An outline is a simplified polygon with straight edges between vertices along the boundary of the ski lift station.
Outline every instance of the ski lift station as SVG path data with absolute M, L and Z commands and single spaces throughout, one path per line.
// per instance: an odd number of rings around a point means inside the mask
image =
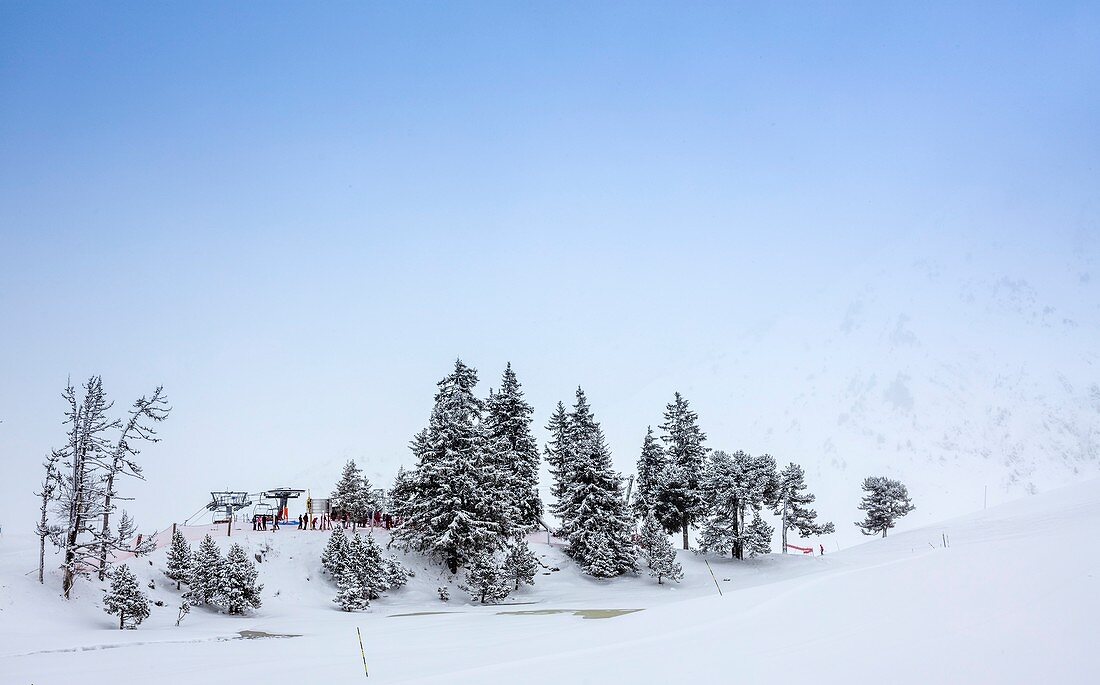
M 211 513 L 211 524 L 226 524 L 232 521 L 250 520 L 261 515 L 272 521 L 289 522 L 301 512 L 310 517 L 325 515 L 330 513 L 330 499 L 311 497 L 308 489 L 300 488 L 278 487 L 254 492 L 231 490 L 211 491 L 209 501 L 194 514 L 185 521 L 185 526 L 193 523 L 204 511 Z M 290 500 L 303 500 L 300 512 L 296 506 L 292 516 Z

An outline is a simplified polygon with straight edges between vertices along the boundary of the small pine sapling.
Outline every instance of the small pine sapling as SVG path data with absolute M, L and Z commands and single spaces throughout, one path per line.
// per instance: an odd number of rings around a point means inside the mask
M 350 565 L 345 565 L 337 579 L 337 585 L 338 591 L 334 601 L 342 610 L 348 612 L 365 609 L 369 606 L 369 601 L 358 572 Z
M 184 598 L 178 609 L 178 615 L 177 620 L 175 624 L 178 627 L 182 621 L 190 612 L 190 602 Z
M 188 591 L 184 595 L 194 607 L 209 604 L 220 594 L 224 573 L 224 560 L 221 556 L 220 548 L 208 533 L 203 539 L 193 557 Z
M 511 590 L 510 585 L 495 557 L 492 553 L 486 551 L 476 554 L 468 566 L 465 577 L 465 583 L 468 592 L 473 600 L 483 603 L 495 603 L 507 597 Z
M 675 551 L 665 531 L 652 512 L 648 512 L 644 522 L 641 534 L 641 543 L 642 555 L 645 560 L 650 571 L 650 575 L 657 579 L 658 584 L 663 584 L 664 579 L 672 580 L 677 582 L 683 578 L 683 570 L 677 560 Z
M 771 553 L 771 541 L 774 534 L 774 528 L 757 515 L 748 526 L 746 526 L 743 543 L 746 552 L 750 558 Z
M 253 561 L 249 559 L 244 550 L 239 544 L 232 544 L 225 561 L 225 574 L 221 589 L 219 600 L 225 607 L 229 614 L 243 614 L 246 610 L 261 607 L 261 602 L 260 594 L 264 586 L 256 584 L 257 572 Z
M 388 586 L 392 589 L 396 589 L 404 586 L 411 574 L 397 559 L 391 556 L 383 559 L 383 571 L 385 580 Z
M 342 565 L 346 559 L 348 546 L 348 540 L 343 531 L 342 527 L 336 527 L 332 532 L 321 557 L 322 567 L 333 579 L 338 578 L 341 574 L 343 570 Z
M 167 555 L 167 568 L 165 572 L 166 576 L 177 583 L 177 590 L 181 590 L 181 583 L 189 580 L 192 568 L 192 553 L 189 545 L 181 532 L 177 530 L 173 534 L 170 548 Z
M 119 566 L 111 572 L 111 586 L 104 598 L 104 609 L 108 614 L 119 615 L 119 629 L 133 629 L 149 616 L 149 603 L 145 594 L 139 589 L 137 580 L 126 564 Z
M 362 546 L 362 553 L 360 559 L 359 572 L 365 592 L 370 600 L 376 599 L 389 588 L 387 581 L 381 550 L 372 536 L 368 534 Z
M 522 584 L 534 584 L 534 578 L 538 570 L 538 561 L 530 550 L 525 539 L 520 538 L 511 545 L 504 560 L 503 569 L 505 577 L 514 583 L 514 589 L 518 590 Z

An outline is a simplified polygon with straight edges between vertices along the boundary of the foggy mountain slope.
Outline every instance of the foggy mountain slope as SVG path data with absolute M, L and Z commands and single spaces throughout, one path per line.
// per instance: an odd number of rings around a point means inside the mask
M 1100 306 L 1093 251 L 1078 246 L 1037 258 L 1062 261 L 1059 278 L 1041 282 L 1029 278 L 1028 255 L 959 253 L 936 259 L 887 258 L 824 290 L 795 312 L 731 340 L 728 348 L 694 370 L 690 384 L 679 385 L 699 410 L 711 447 L 773 453 L 781 464 L 789 460 L 804 463 L 819 495 L 819 509 L 845 530 L 855 518 L 861 478 L 874 473 L 899 477 L 909 484 L 919 508 L 907 525 L 982 507 L 983 487 L 988 485 L 990 503 L 1068 483 L 1100 472 Z M 897 250 L 899 254 L 920 254 L 919 250 Z

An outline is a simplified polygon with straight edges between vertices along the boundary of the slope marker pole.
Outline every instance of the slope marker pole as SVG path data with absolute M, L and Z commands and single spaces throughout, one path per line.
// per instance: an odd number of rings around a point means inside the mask
M 367 670 L 367 664 L 365 658 L 365 653 L 361 637 L 361 633 L 359 628 L 357 625 L 356 629 L 360 647 L 361 651 L 361 655 L 364 668 L 365 677 L 369 677 L 369 674 Z
M 704 559 L 704 560 L 711 575 L 719 592 L 720 596 L 724 596 L 722 590 L 709 563 L 709 560 Z

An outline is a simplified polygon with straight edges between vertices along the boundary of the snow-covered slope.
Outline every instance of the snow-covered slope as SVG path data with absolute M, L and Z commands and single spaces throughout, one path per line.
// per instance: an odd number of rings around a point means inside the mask
M 292 681 L 348 682 L 363 677 L 355 627 L 363 631 L 371 682 L 531 683 L 590 682 L 757 682 L 779 678 L 833 682 L 1093 682 L 1087 654 L 1099 635 L 1094 618 L 1100 608 L 1100 589 L 1095 570 L 1100 557 L 1090 538 L 1100 522 L 1100 484 L 1095 481 L 1047 493 L 934 526 L 920 528 L 822 557 L 771 556 L 748 562 L 710 560 L 724 595 L 720 597 L 703 559 L 683 554 L 687 576 L 681 585 L 658 587 L 645 577 L 600 581 L 580 577 L 554 546 L 533 545 L 547 565 L 558 568 L 509 600 L 510 606 L 475 606 L 454 591 L 446 605 L 434 597 L 441 570 L 418 559 L 408 559 L 418 574 L 409 586 L 374 604 L 368 613 L 346 614 L 331 607 L 332 588 L 317 570 L 323 532 L 235 533 L 254 551 L 270 548 L 259 570 L 266 603 L 255 615 L 236 619 L 199 609 L 174 628 L 176 592 L 159 573 L 163 553 L 136 566 L 144 582 L 156 580 L 153 596 L 166 602 L 138 631 L 116 631 L 113 620 L 98 609 L 98 585 L 84 582 L 71 605 L 58 598 L 56 577 L 43 587 L 28 572 L 35 562 L 33 538 L 5 538 L 0 555 L 0 667 L 4 682 L 71 683 L 75 673 L 83 683 L 234 681 L 273 676 Z M 239 630 L 296 636 L 242 640 Z M 601 620 L 587 617 L 617 615 L 589 610 L 643 610 Z
M 864 266 L 826 284 L 786 312 L 759 320 L 726 322 L 717 310 L 714 326 L 728 328 L 722 348 L 709 350 L 691 370 L 653 376 L 620 413 L 659 421 L 653 397 L 672 388 L 684 392 L 698 412 L 711 447 L 773 453 L 779 460 L 803 463 L 822 514 L 837 523 L 840 544 L 855 544 L 859 483 L 866 475 L 887 475 L 905 480 L 919 509 L 901 525 L 906 528 L 981 509 L 987 494 L 990 505 L 1100 475 L 1100 284 L 1096 236 L 1083 234 L 1072 237 L 1051 235 L 1047 254 L 1023 253 L 1006 244 L 972 244 L 960 236 L 954 249 L 937 242 L 935 256 L 917 241 L 904 241 L 868 256 Z M 637 446 L 624 456 L 621 437 L 613 443 L 620 468 L 630 468 Z

